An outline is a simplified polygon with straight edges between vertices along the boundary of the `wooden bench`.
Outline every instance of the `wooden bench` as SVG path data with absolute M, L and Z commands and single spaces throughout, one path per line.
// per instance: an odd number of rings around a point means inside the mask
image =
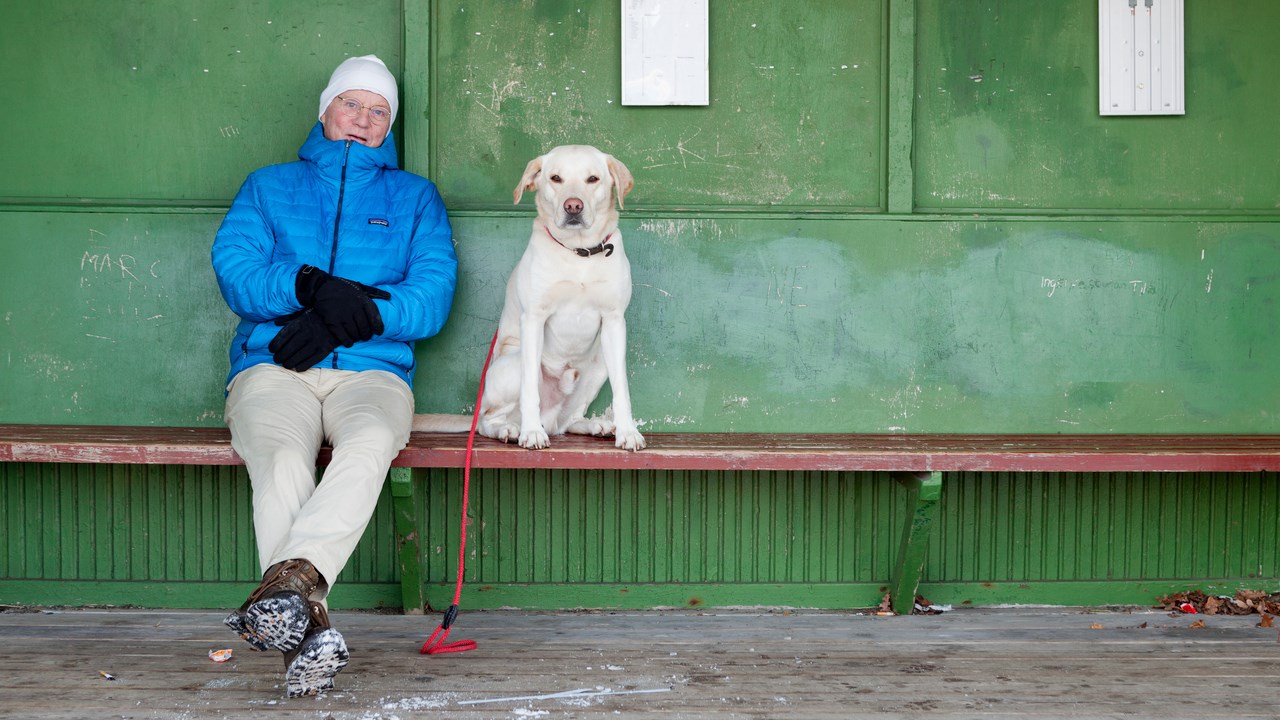
M 714 433 L 648 433 L 648 448 L 636 453 L 617 450 L 610 439 L 570 436 L 554 438 L 551 448 L 535 451 L 477 437 L 472 464 L 474 468 L 669 471 L 674 470 L 731 471 L 883 471 L 903 484 L 908 492 L 902 531 L 889 589 L 894 612 L 910 613 L 925 561 L 925 551 L 946 472 L 1280 472 L 1280 435 L 898 435 Z M 228 430 L 220 428 L 130 427 L 48 425 L 0 425 L 0 462 L 190 465 L 242 465 L 231 446 Z M 412 468 L 461 468 L 466 458 L 466 435 L 415 433 L 393 464 L 390 481 L 406 613 L 420 613 L 425 606 Z M 329 450 L 323 449 L 317 463 L 328 463 Z

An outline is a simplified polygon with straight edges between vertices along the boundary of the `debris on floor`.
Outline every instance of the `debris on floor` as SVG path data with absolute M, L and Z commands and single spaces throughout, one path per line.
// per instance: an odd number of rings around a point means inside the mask
M 953 610 L 952 605 L 935 605 L 921 595 L 917 594 L 914 599 L 913 609 L 910 615 L 936 615 Z M 879 605 L 872 614 L 879 616 L 894 616 L 898 614 L 893 609 L 890 593 L 885 593 Z
M 874 614 L 878 616 L 889 616 L 896 615 L 892 608 L 890 593 L 885 593 L 883 596 L 881 601 Z
M 937 605 L 932 603 L 921 595 L 916 595 L 914 603 L 913 615 L 935 615 L 949 612 L 954 608 L 950 605 Z
M 1157 599 L 1162 609 L 1181 612 L 1189 614 L 1222 615 L 1238 615 L 1259 614 L 1264 616 L 1273 616 L 1280 615 L 1280 593 L 1269 594 L 1263 591 L 1245 590 L 1236 591 L 1235 596 L 1215 595 L 1208 595 L 1198 590 L 1176 593 Z

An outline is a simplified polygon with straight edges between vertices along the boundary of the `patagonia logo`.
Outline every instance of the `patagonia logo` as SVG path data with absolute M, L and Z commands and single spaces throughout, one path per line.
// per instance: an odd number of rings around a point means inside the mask
M 368 224 L 373 225 L 381 225 L 379 226 L 389 227 L 389 220 L 382 218 L 368 218 Z

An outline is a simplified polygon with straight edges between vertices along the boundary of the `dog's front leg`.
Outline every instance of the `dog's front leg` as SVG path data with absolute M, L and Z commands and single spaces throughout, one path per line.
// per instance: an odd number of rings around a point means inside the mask
M 625 318 L 621 312 L 608 314 L 602 319 L 601 338 L 601 347 L 607 370 L 613 397 L 612 406 L 615 424 L 615 446 L 627 450 L 639 450 L 645 448 L 645 440 L 639 431 L 633 418 L 626 366 L 626 325 Z
M 549 437 L 541 422 L 540 397 L 541 368 L 546 318 L 531 312 L 524 312 L 521 317 L 521 354 L 519 407 L 521 422 L 519 445 L 524 448 L 536 449 L 549 447 Z

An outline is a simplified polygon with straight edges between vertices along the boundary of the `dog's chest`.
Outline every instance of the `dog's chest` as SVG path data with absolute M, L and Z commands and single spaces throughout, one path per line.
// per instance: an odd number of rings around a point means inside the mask
M 552 343 L 573 346 L 589 345 L 599 333 L 605 313 L 626 309 L 618 303 L 625 301 L 618 297 L 615 285 L 596 279 L 575 281 L 563 280 L 549 284 L 544 295 L 543 312 L 546 318 L 545 326 L 548 339 L 555 338 Z
M 576 277 L 564 277 L 546 283 L 545 296 L 548 303 L 554 307 L 575 304 L 599 305 L 608 301 L 615 284 L 605 279 L 587 274 Z
M 558 315 L 592 317 L 598 319 L 599 315 L 625 309 L 630 297 L 630 275 L 625 256 L 581 258 L 566 252 L 533 258 L 518 274 L 521 278 L 519 295 L 525 299 L 526 306 L 545 316 Z

